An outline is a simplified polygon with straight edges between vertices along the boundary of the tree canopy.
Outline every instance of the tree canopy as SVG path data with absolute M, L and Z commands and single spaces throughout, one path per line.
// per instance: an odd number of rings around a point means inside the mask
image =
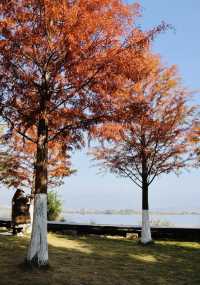
M 131 119 L 131 108 L 124 118 L 121 118 L 121 123 L 110 123 L 102 125 L 94 130 L 94 136 L 104 142 L 101 146 L 96 148 L 92 153 L 96 159 L 102 161 L 104 166 L 113 172 L 123 176 L 128 177 L 141 188 L 143 187 L 142 183 L 144 176 L 148 185 L 150 185 L 156 177 L 163 173 L 168 173 L 172 171 L 177 171 L 187 165 L 190 152 L 190 145 L 188 142 L 188 136 L 191 130 L 194 109 L 189 103 L 190 97 L 190 93 L 182 87 L 176 71 L 176 67 L 164 68 L 161 64 L 156 64 L 148 77 L 133 85 L 131 89 L 132 97 L 128 98 L 130 106 L 137 101 L 141 107 L 136 117 Z

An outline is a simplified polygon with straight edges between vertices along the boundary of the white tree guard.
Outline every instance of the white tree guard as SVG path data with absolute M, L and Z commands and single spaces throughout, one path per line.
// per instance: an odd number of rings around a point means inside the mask
M 34 207 L 34 211 L 32 229 L 31 240 L 28 248 L 27 261 L 28 263 L 37 265 L 38 266 L 44 266 L 48 264 L 48 253 L 47 232 L 47 194 L 40 193 L 35 195 Z
M 147 210 L 142 210 L 142 225 L 141 242 L 144 244 L 146 244 L 152 241 L 151 235 L 150 222 L 149 215 L 149 211 Z

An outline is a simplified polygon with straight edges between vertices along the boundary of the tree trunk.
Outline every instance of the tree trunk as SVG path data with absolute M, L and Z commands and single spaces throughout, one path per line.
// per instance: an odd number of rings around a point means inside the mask
M 38 126 L 38 136 L 37 151 L 35 169 L 35 182 L 34 205 L 34 210 L 32 230 L 31 239 L 28 249 L 27 259 L 27 263 L 39 267 L 48 265 L 48 255 L 47 232 L 47 180 L 48 146 L 48 140 L 47 142 L 48 134 L 48 124 L 47 120 L 44 115 L 40 120 Z
M 149 213 L 148 196 L 148 185 L 147 181 L 143 181 L 142 192 L 142 226 L 141 239 L 141 243 L 143 244 L 147 244 L 151 242 L 152 241 L 151 234 L 150 224 Z
M 151 234 L 150 224 L 149 213 L 148 193 L 148 170 L 147 166 L 146 147 L 146 143 L 145 134 L 143 133 L 141 139 L 142 137 L 142 143 L 143 147 L 141 155 L 142 155 L 142 223 L 141 242 L 143 244 L 147 244 L 151 242 L 152 241 Z

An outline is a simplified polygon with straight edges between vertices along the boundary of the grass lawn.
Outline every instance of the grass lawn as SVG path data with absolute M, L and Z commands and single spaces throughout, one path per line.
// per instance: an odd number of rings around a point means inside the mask
M 200 243 L 190 242 L 158 241 L 151 245 L 145 247 L 139 244 L 135 241 L 116 238 L 84 237 L 78 237 L 50 234 L 48 235 L 49 245 L 50 268 L 42 271 L 35 269 L 34 270 L 26 269 L 20 265 L 22 263 L 25 256 L 27 244 L 27 238 L 7 236 L 0 235 L 0 285 L 46 285 L 48 284 L 55 285 L 135 285 L 139 284 L 144 285 L 152 284 L 167 285 L 200 285 Z

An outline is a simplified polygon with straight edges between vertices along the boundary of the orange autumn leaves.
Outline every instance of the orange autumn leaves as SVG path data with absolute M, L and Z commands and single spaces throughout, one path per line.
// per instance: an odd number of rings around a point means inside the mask
M 94 131 L 94 137 L 101 141 L 101 146 L 94 148 L 91 153 L 95 159 L 99 160 L 101 169 L 108 169 L 112 172 L 129 178 L 141 188 L 144 180 L 150 185 L 156 177 L 163 173 L 176 172 L 184 167 L 189 166 L 191 146 L 188 139 L 191 130 L 194 112 L 194 107 L 189 105 L 190 93 L 181 86 L 175 66 L 168 68 L 163 67 L 157 60 L 149 76 L 132 86 L 128 102 L 132 106 L 137 103 L 141 108 L 135 115 L 133 119 L 133 109 L 125 105 L 126 109 L 125 115 L 121 117 L 117 124 L 108 124 L 97 127 Z
M 79 148 L 84 145 L 84 138 L 83 131 L 89 130 L 92 125 L 117 117 L 114 106 L 119 102 L 118 96 L 122 98 L 129 80 L 136 82 L 148 72 L 149 45 L 152 37 L 157 31 L 144 32 L 138 28 L 135 23 L 140 13 L 139 5 L 128 5 L 119 0 L 72 1 L 58 0 L 39 0 L 6 1 L 2 0 L 0 4 L 0 79 L 1 101 L 1 115 L 7 123 L 13 136 L 15 151 L 29 156 L 32 163 L 38 144 L 38 128 L 42 118 L 46 120 L 48 128 L 45 132 L 44 144 L 48 142 L 49 166 L 54 165 L 53 176 L 62 176 L 68 168 L 63 159 L 69 161 L 68 150 Z M 20 141 L 24 140 L 26 148 L 22 147 Z M 58 160 L 62 165 L 57 167 Z M 18 134 L 21 138 L 17 141 Z M 38 160 L 35 167 L 39 165 Z
M 0 12 L 2 16 L 0 20 L 0 68 L 1 114 L 8 125 L 15 141 L 11 143 L 15 151 L 29 156 L 32 164 L 38 146 L 38 127 L 41 117 L 45 117 L 48 126 L 45 141 L 48 145 L 49 175 L 53 177 L 61 177 L 70 174 L 69 150 L 84 146 L 84 131 L 89 132 L 91 136 L 120 142 L 122 138 L 127 136 L 138 151 L 140 140 L 137 136 L 147 135 L 149 140 L 158 139 L 163 142 L 167 139 L 164 135 L 173 122 L 169 114 L 178 112 L 175 121 L 181 121 L 184 107 L 182 101 L 185 95 L 178 97 L 184 91 L 174 90 L 178 88 L 174 67 L 162 71 L 163 67 L 159 66 L 159 58 L 152 54 L 150 50 L 150 44 L 155 35 L 166 28 L 164 23 L 150 31 L 144 32 L 136 26 L 136 21 L 140 13 L 140 5 L 127 5 L 118 0 L 72 1 L 56 0 L 2 1 L 0 5 Z M 155 145 L 144 150 L 145 153 L 155 153 Z M 23 147 L 21 136 L 24 140 L 27 147 Z M 180 131 L 176 130 L 173 135 L 179 135 Z M 172 92 L 177 92 L 177 96 L 171 96 Z M 159 121 L 160 114 L 164 118 Z M 99 123 L 99 128 L 94 127 Z
M 45 97 L 45 105 L 50 127 L 49 134 L 52 138 L 67 124 L 71 126 L 84 120 L 89 121 L 94 117 L 89 115 L 90 111 L 103 116 L 107 113 L 107 102 L 111 100 L 114 93 L 130 78 L 137 80 L 149 65 L 145 63 L 149 40 L 147 34 L 140 31 L 134 26 L 136 17 L 139 13 L 139 5 L 128 6 L 119 1 L 8 1 L 3 1 L 0 7 L 2 16 L 1 21 L 1 88 L 5 94 L 4 117 L 9 119 L 9 123 L 13 124 L 24 134 L 26 129 L 36 124 L 41 112 L 41 97 Z

